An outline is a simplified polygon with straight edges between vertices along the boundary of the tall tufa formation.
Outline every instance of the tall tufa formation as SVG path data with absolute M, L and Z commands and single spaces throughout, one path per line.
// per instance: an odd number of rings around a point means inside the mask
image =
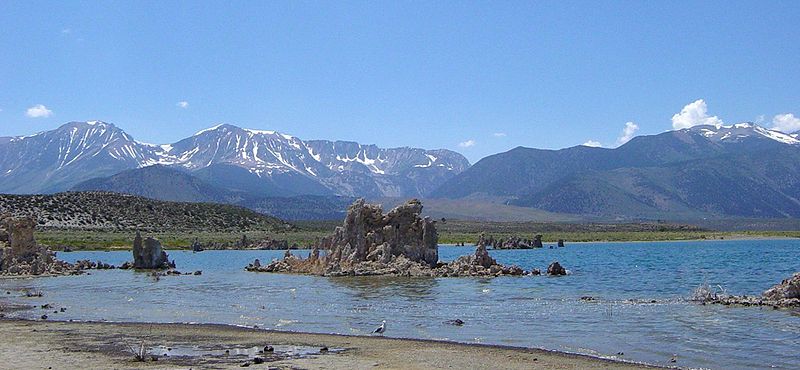
M 419 200 L 413 199 L 393 209 L 384 216 L 380 205 L 367 204 L 363 199 L 359 199 L 349 207 L 343 226 L 336 228 L 332 236 L 323 238 L 319 248 L 331 251 L 329 261 L 333 263 L 349 264 L 367 261 L 388 262 L 394 257 L 402 255 L 414 262 L 422 263 L 434 268 L 438 260 L 438 237 L 434 224 L 428 217 L 419 218 L 423 207 Z
M 485 248 L 479 248 L 475 255 L 462 257 L 450 264 L 438 262 L 438 236 L 434 221 L 420 216 L 423 206 L 419 200 L 413 199 L 384 214 L 380 205 L 366 204 L 362 198 L 350 205 L 342 227 L 335 228 L 333 235 L 323 238 L 305 260 L 287 253 L 284 259 L 275 261 L 263 267 L 258 260 L 247 267 L 247 271 L 301 273 L 329 276 L 396 275 L 403 276 L 475 276 L 518 275 L 524 272 L 516 266 L 509 267 L 498 265 L 488 254 Z M 326 250 L 327 254 L 321 255 L 319 250 Z
M 13 217 L 9 215 L 1 215 L 0 220 L 0 275 L 32 275 L 55 274 L 75 274 L 81 272 L 80 268 L 56 259 L 56 254 L 45 247 L 37 244 L 34 237 L 34 231 L 36 224 L 35 219 L 27 217 Z

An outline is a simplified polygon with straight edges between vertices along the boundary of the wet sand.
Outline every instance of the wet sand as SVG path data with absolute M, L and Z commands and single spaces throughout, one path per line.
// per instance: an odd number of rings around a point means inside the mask
M 205 368 L 214 369 L 240 368 L 247 362 L 250 368 L 263 369 L 487 369 L 621 369 L 649 368 L 645 365 L 621 362 L 545 350 L 421 340 L 268 331 L 219 325 L 122 323 L 88 323 L 0 319 L 0 363 L 4 369 L 94 369 L 145 368 L 172 369 Z M 128 347 L 140 347 L 143 341 L 148 348 L 154 348 L 144 362 L 137 362 Z M 289 355 L 285 350 L 288 346 L 303 346 L 309 352 L 302 355 Z M 275 346 L 275 352 L 259 354 L 254 351 L 268 345 Z M 159 356 L 153 362 L 152 355 L 162 349 L 173 356 Z M 262 365 L 253 362 L 255 356 L 265 359 Z M 330 348 L 328 352 L 319 352 L 322 347 Z

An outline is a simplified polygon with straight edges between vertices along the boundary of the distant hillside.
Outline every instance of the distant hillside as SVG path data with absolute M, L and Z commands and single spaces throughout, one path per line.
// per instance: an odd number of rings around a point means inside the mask
M 80 183 L 73 187 L 70 191 L 101 191 L 121 193 L 136 195 L 154 199 L 184 202 L 201 202 L 234 203 L 239 200 L 233 192 L 209 184 L 186 171 L 157 165 L 139 169 L 127 170 L 112 176 L 91 179 Z
M 320 220 L 343 219 L 347 206 L 356 198 L 328 195 L 270 196 L 252 184 L 252 189 L 241 181 L 251 175 L 241 168 L 229 166 L 216 166 L 216 170 L 245 172 L 245 176 L 233 177 L 220 176 L 223 172 L 217 172 L 216 178 L 208 178 L 198 171 L 193 173 L 176 168 L 157 165 L 138 169 L 128 170 L 112 176 L 88 180 L 73 187 L 71 191 L 102 191 L 129 194 L 155 199 L 169 201 L 225 203 L 240 206 L 285 220 Z M 210 184 L 206 179 L 217 182 L 219 186 Z
M 352 204 L 355 198 L 334 196 L 324 196 L 304 195 L 306 196 L 284 197 L 267 197 L 250 200 L 246 200 L 238 203 L 255 211 L 292 221 L 297 220 L 341 220 L 345 217 L 347 208 Z
M 553 212 L 611 219 L 661 219 L 682 220 L 727 217 L 770 218 L 800 217 L 800 141 L 788 135 L 748 123 L 729 126 L 700 126 L 649 136 L 637 137 L 616 149 L 594 148 L 582 146 L 558 150 L 544 150 L 519 147 L 509 151 L 484 158 L 466 171 L 444 183 L 433 195 L 455 199 L 477 196 L 501 197 L 510 204 Z
M 10 213 L 16 215 L 27 215 L 36 217 L 41 228 L 49 228 L 123 230 L 139 230 L 153 232 L 178 231 L 230 231 L 271 230 L 288 229 L 292 226 L 274 217 L 266 216 L 241 207 L 220 204 L 172 202 L 154 200 L 137 196 L 103 192 L 68 192 L 49 195 L 0 195 L 0 213 Z

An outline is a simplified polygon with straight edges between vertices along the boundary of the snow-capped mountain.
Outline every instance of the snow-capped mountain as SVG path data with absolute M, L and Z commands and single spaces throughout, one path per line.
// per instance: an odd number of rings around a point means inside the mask
M 54 130 L 23 137 L 6 138 L 0 141 L 0 191 L 10 193 L 46 192 L 65 189 L 76 182 L 90 178 L 141 166 L 146 163 L 157 161 L 158 155 L 157 149 L 140 143 L 112 124 L 96 121 L 87 122 L 70 122 Z
M 399 148 L 385 149 L 351 142 L 318 140 L 304 141 L 292 136 L 270 131 L 245 129 L 225 124 L 201 131 L 190 137 L 171 144 L 157 145 L 138 142 L 113 124 L 97 121 L 67 123 L 55 130 L 29 136 L 0 139 L 0 192 L 19 193 L 49 192 L 69 189 L 73 184 L 96 177 L 110 176 L 125 170 L 145 167 L 157 164 L 184 169 L 213 182 L 247 183 L 249 187 L 279 187 L 265 192 L 283 194 L 314 193 L 356 196 L 418 196 L 426 194 L 442 182 L 466 169 L 470 163 L 460 154 L 446 150 L 426 150 L 414 148 Z
M 702 125 L 696 126 L 683 130 L 690 132 L 700 134 L 712 141 L 718 143 L 739 143 L 751 140 L 770 140 L 781 143 L 795 145 L 800 144 L 800 140 L 796 139 L 796 135 L 787 134 L 776 130 L 771 130 L 749 122 L 745 122 L 726 126 Z

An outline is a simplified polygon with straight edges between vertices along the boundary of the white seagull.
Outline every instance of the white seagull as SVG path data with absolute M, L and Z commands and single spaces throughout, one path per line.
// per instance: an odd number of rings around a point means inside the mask
M 386 320 L 383 320 L 381 325 L 373 331 L 373 334 L 381 334 L 381 335 L 385 332 L 386 328 Z

